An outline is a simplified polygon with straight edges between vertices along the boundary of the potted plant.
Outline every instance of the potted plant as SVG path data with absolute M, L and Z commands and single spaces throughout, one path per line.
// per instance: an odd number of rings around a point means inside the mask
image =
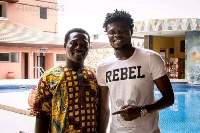
M 14 79 L 15 77 L 15 76 L 14 72 L 8 72 L 6 76 L 7 79 Z

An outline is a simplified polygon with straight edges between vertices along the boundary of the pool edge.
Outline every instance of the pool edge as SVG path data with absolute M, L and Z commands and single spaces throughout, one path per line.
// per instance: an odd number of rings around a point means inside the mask
M 31 111 L 29 110 L 21 109 L 14 107 L 2 104 L 0 104 L 0 109 L 1 109 L 13 112 L 20 114 L 21 114 L 34 117 L 31 113 Z

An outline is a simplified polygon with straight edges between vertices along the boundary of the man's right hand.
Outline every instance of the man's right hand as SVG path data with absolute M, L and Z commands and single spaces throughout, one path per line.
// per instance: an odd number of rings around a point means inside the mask
M 121 110 L 117 111 L 111 114 L 113 115 L 120 114 L 122 118 L 126 121 L 131 121 L 138 118 L 139 116 L 140 118 L 140 114 L 141 108 L 137 106 L 131 105 L 126 105 L 122 106 Z

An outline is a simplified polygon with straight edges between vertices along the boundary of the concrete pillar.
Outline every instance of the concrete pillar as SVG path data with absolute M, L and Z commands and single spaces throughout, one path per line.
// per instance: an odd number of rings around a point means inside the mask
M 196 84 L 200 84 L 200 31 L 187 31 L 185 35 L 185 48 L 186 52 L 185 59 L 185 71 L 186 79 L 187 79 L 189 83 Z
M 144 38 L 144 48 L 149 49 L 151 49 L 152 51 L 153 47 L 153 36 L 147 35 L 145 35 Z
M 34 77 L 34 72 L 33 68 L 34 66 L 34 57 L 31 51 L 29 52 L 28 53 L 28 77 L 29 79 L 33 79 Z

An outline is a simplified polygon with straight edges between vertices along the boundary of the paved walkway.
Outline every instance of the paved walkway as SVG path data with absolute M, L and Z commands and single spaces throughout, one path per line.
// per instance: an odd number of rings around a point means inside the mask
M 26 92 L 14 92 L 0 93 L 0 109 L 2 109 L 18 113 L 26 115 L 30 115 L 30 108 L 28 104 L 28 97 L 30 92 L 28 91 L 24 91 Z
M 20 133 L 34 133 L 35 123 L 35 117 L 33 117 L 29 116 L 16 113 L 13 112 L 0 109 L 0 132 L 3 133 L 19 133 L 20 131 L 24 131 Z

